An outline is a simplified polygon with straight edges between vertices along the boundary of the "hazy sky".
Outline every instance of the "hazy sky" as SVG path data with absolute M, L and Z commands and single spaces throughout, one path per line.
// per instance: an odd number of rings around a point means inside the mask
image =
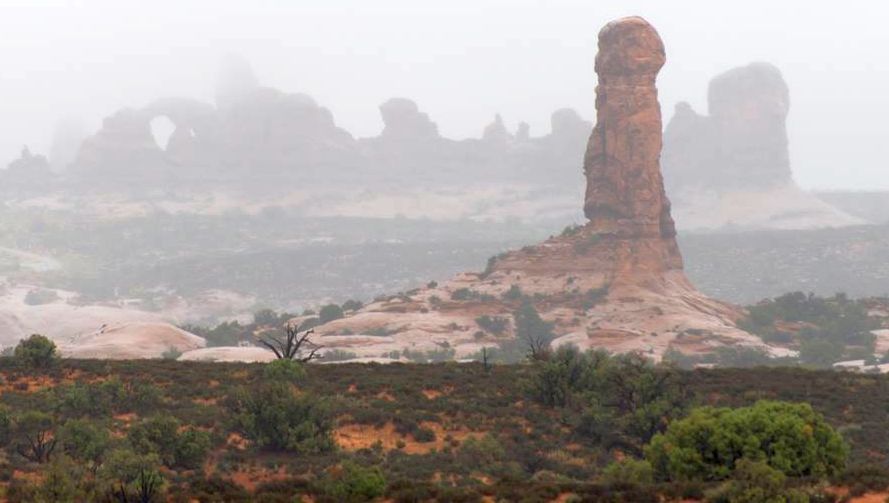
M 235 1 L 103 0 L 81 1 L 0 0 L 0 164 L 7 164 L 23 144 L 47 152 L 54 127 L 62 117 L 75 117 L 94 129 L 102 117 L 123 106 L 142 106 L 159 96 L 184 95 L 212 101 L 216 69 L 223 55 L 236 52 L 249 60 L 263 85 L 307 93 L 332 110 L 337 122 L 357 136 L 377 135 L 381 127 L 377 106 L 391 96 L 411 97 L 436 121 L 444 135 L 457 138 L 477 136 L 498 111 L 511 129 L 523 119 L 537 136 L 548 131 L 551 111 L 568 105 L 592 120 L 595 79 L 592 66 L 597 32 L 610 19 L 635 14 L 644 16 L 662 33 L 669 60 L 659 79 L 664 119 L 668 120 L 677 101 L 690 101 L 700 113 L 705 111 L 707 81 L 718 72 L 756 60 L 770 61 L 782 69 L 791 89 L 790 138 L 793 169 L 798 182 L 809 188 L 889 189 L 889 72 L 887 16 L 889 9 L 874 0 L 819 1 L 601 0 L 343 0 Z

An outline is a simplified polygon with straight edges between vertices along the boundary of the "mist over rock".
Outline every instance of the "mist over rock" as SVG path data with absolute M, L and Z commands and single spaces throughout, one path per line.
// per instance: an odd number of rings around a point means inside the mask
M 215 104 L 220 108 L 224 108 L 243 99 L 259 86 L 259 82 L 249 62 L 244 58 L 235 54 L 228 54 L 221 62 L 216 82 L 215 95 Z
M 729 70 L 713 78 L 708 87 L 708 115 L 699 114 L 686 102 L 678 103 L 664 133 L 664 145 L 662 157 L 666 187 L 674 202 L 677 221 L 682 228 L 720 229 L 726 227 L 749 228 L 802 228 L 839 226 L 863 223 L 859 219 L 852 217 L 799 189 L 792 177 L 786 121 L 790 108 L 789 89 L 779 69 L 770 63 L 757 62 Z
M 9 163 L 5 171 L 0 171 L 0 183 L 4 184 L 8 184 L 15 187 L 26 187 L 31 188 L 38 187 L 51 181 L 53 177 L 51 170 L 50 164 L 46 156 L 39 154 L 33 154 L 30 150 L 28 146 L 23 146 L 19 158 Z

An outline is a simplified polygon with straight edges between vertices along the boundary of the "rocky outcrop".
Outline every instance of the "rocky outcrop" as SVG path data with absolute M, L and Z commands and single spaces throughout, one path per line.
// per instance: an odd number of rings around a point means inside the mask
M 722 73 L 711 81 L 708 92 L 709 116 L 700 115 L 686 102 L 677 103 L 674 114 L 665 131 L 662 161 L 668 192 L 676 205 L 677 220 L 682 227 L 712 229 L 728 226 L 748 228 L 802 228 L 849 225 L 862 222 L 800 190 L 793 181 L 790 164 L 786 120 L 790 107 L 789 89 L 777 67 L 767 63 L 754 63 Z
M 432 139 L 439 138 L 438 127 L 429 117 L 426 113 L 420 112 L 416 103 L 406 98 L 392 98 L 379 106 L 384 126 L 380 138 L 387 139 L 407 140 L 414 139 Z
M 738 329 L 734 323 L 741 313 L 734 307 L 702 296 L 686 279 L 660 171 L 661 123 L 655 79 L 665 60 L 663 44 L 656 31 L 643 19 L 636 17 L 617 20 L 601 30 L 596 68 L 599 78 L 596 105 L 598 117 L 583 162 L 588 184 L 583 208 L 590 222 L 583 226 L 569 228 L 558 237 L 493 258 L 484 273 L 459 275 L 451 281 L 406 294 L 378 300 L 348 317 L 315 328 L 327 347 L 339 347 L 366 357 L 375 357 L 401 350 L 424 351 L 454 348 L 459 358 L 515 335 L 515 313 L 528 301 L 553 327 L 558 337 L 554 344 L 573 344 L 583 348 L 602 348 L 617 352 L 639 351 L 659 359 L 669 348 L 687 353 L 704 353 L 724 345 L 763 345 L 759 339 Z M 499 328 L 492 330 L 490 320 L 499 320 Z

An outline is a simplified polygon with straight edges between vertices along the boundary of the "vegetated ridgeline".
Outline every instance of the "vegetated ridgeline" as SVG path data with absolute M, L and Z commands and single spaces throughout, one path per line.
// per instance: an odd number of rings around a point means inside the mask
M 542 243 L 493 257 L 483 273 L 463 273 L 447 283 L 381 299 L 345 318 L 315 328 L 326 347 L 346 348 L 364 357 L 376 357 L 391 350 L 434 350 L 445 347 L 454 349 L 458 358 L 516 337 L 516 320 L 498 334 L 485 329 L 477 320 L 514 316 L 522 309 L 537 311 L 552 327 L 556 346 L 569 343 L 582 348 L 602 348 L 615 352 L 641 351 L 658 360 L 669 348 L 686 353 L 705 353 L 723 345 L 763 346 L 761 340 L 737 328 L 735 322 L 742 314 L 737 308 L 705 297 L 691 285 L 685 276 L 659 166 L 662 139 L 661 114 L 654 80 L 665 61 L 664 45 L 654 28 L 641 18 L 626 18 L 607 25 L 600 33 L 596 69 L 599 79 L 597 90 L 597 124 L 591 136 L 584 161 L 587 186 L 584 210 L 589 222 Z

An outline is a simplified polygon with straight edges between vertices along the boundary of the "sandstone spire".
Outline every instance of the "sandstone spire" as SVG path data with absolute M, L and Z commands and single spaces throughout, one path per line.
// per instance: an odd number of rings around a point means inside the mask
M 640 17 L 629 17 L 609 23 L 599 34 L 599 50 L 595 65 L 599 80 L 596 103 L 597 122 L 589 141 L 584 161 L 584 170 L 587 180 L 584 211 L 597 231 L 629 237 L 652 237 L 673 238 L 675 231 L 663 185 L 659 162 L 662 143 L 662 123 L 655 82 L 657 74 L 665 62 L 665 48 L 655 29 Z

